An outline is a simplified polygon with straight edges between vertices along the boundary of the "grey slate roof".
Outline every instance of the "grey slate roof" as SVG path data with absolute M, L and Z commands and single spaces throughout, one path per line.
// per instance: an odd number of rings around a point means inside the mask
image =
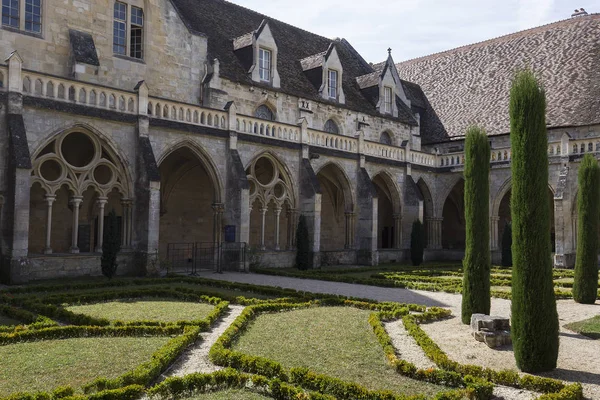
M 345 96 L 345 108 L 372 115 L 381 116 L 373 104 L 363 94 L 356 81 L 356 77 L 374 72 L 372 68 L 345 39 L 329 39 L 306 31 L 240 6 L 221 0 L 170 0 L 190 31 L 204 35 L 208 40 L 208 56 L 210 60 L 217 58 L 220 62 L 220 75 L 226 79 L 250 85 L 261 86 L 259 82 L 253 82 L 244 67 L 244 63 L 235 52 L 233 39 L 239 38 L 258 29 L 264 19 L 268 21 L 272 33 L 278 47 L 277 68 L 281 81 L 281 91 L 294 95 L 327 103 L 328 101 L 319 96 L 318 90 L 305 74 L 300 60 L 317 55 L 328 50 L 330 44 L 334 42 L 343 68 L 342 83 Z M 412 116 L 403 114 L 400 121 L 415 126 L 416 122 Z
M 96 66 L 99 66 L 99 60 L 92 35 L 88 33 L 79 31 L 73 29 L 69 29 L 69 35 L 72 52 L 74 58 L 77 63 L 83 63 Z
M 431 143 L 463 135 L 470 124 L 476 123 L 482 125 L 490 135 L 509 133 L 508 101 L 509 91 L 514 72 L 528 66 L 540 77 L 546 90 L 547 100 L 547 123 L 549 127 L 580 126 L 600 123 L 600 14 L 594 14 L 583 17 L 576 17 L 482 42 L 396 64 L 401 78 L 418 84 L 403 82 L 406 91 L 412 93 L 409 98 L 420 97 L 418 91 L 423 90 L 422 101 L 431 103 L 443 126 L 433 120 L 421 118 L 423 143 Z

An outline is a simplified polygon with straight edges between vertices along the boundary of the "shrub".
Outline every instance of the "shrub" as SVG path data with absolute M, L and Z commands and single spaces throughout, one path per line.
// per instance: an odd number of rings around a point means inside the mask
M 423 226 L 420 220 L 413 221 L 411 236 L 411 260 L 413 265 L 417 266 L 423 263 L 424 244 L 424 233 Z
M 509 111 L 510 115 L 510 136 L 512 151 L 512 160 L 511 165 L 513 181 L 511 204 L 511 209 L 513 228 L 513 242 L 512 247 L 513 261 L 512 276 L 511 331 L 516 362 L 518 367 L 525 372 L 540 372 L 555 369 L 558 355 L 558 319 L 555 295 L 553 289 L 551 251 L 549 202 L 544 200 L 547 198 L 548 170 L 545 112 L 546 107 L 545 92 L 531 71 L 525 70 L 515 76 L 510 93 Z
M 490 145 L 485 131 L 477 127 L 470 127 L 467 132 L 465 144 L 465 187 L 464 194 L 466 233 L 466 246 L 465 250 L 462 298 L 462 311 L 461 316 L 463 324 L 469 324 L 473 313 L 490 314 L 490 272 L 491 264 L 489 244 L 489 175 Z
M 512 225 L 510 222 L 506 222 L 502 238 L 502 256 L 501 265 L 507 267 L 512 265 Z
M 308 230 L 306 221 L 306 217 L 304 215 L 300 215 L 296 235 L 297 244 L 296 261 L 296 267 L 301 270 L 308 270 L 311 266 L 311 259 L 310 244 Z
M 120 249 L 120 241 L 117 217 L 113 208 L 109 214 L 107 223 L 104 229 L 104 239 L 102 247 L 101 267 L 103 275 L 104 275 L 110 279 L 116 274 L 117 264 L 116 260 Z
M 600 216 L 600 168 L 594 156 L 586 153 L 580 165 L 578 175 L 578 184 L 579 190 L 577 202 L 578 217 L 577 234 L 577 246 L 575 272 L 573 287 L 573 298 L 577 303 L 592 304 L 596 301 L 598 286 L 598 228 Z

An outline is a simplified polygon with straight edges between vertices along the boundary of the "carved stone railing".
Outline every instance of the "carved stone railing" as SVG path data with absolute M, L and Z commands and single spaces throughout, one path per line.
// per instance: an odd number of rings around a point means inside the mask
M 384 158 L 392 160 L 401 161 L 405 161 L 405 149 L 403 148 L 393 146 L 375 142 L 365 141 L 364 146 L 364 150 L 365 154 L 374 157 Z
M 293 125 L 272 121 L 263 120 L 253 117 L 237 114 L 236 117 L 235 127 L 231 130 L 248 134 L 269 137 L 276 139 L 293 142 L 300 142 L 300 135 L 301 129 L 298 125 Z
M 206 108 L 200 106 L 149 96 L 148 100 L 147 115 L 150 117 L 191 124 L 222 129 L 229 129 L 228 113 L 225 111 Z
M 132 91 L 127 91 L 63 78 L 51 75 L 48 75 L 26 70 L 22 70 L 22 94 L 30 96 L 44 98 L 84 105 L 96 108 L 109 109 L 125 113 L 137 114 L 137 94 Z
M 309 142 L 310 146 L 322 147 L 337 150 L 353 153 L 358 153 L 358 139 L 356 138 L 311 129 L 309 129 L 308 132 Z
M 568 146 L 568 154 L 571 155 L 590 153 L 600 153 L 600 138 L 587 138 L 589 139 L 570 140 Z

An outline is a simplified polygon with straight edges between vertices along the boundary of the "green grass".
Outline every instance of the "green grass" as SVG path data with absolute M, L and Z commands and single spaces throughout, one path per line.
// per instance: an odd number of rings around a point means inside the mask
M 581 321 L 571 323 L 564 326 L 568 329 L 571 330 L 594 339 L 600 339 L 600 315 Z
M 433 394 L 447 388 L 406 378 L 393 371 L 389 365 L 368 321 L 370 312 L 348 307 L 318 307 L 279 313 L 259 315 L 246 332 L 239 339 L 233 348 L 247 354 L 265 357 L 280 362 L 287 367 L 308 367 L 316 372 L 361 384 L 372 390 L 392 390 L 399 393 L 414 394 Z
M 184 400 L 247 400 L 255 400 L 272 399 L 271 397 L 267 397 L 247 390 L 240 390 L 230 389 L 221 391 L 208 393 L 199 394 L 192 397 L 185 398 Z
M 58 386 L 69 385 L 76 388 L 98 377 L 114 378 L 134 368 L 143 362 L 150 360 L 152 354 L 169 340 L 169 337 L 120 337 L 118 338 L 78 338 L 59 340 L 50 340 L 22 343 L 0 346 L 0 358 L 2 367 L 0 369 L 0 398 L 19 391 L 35 392 L 34 391 L 52 390 Z
M 133 300 L 120 300 L 108 302 L 73 306 L 66 307 L 66 309 L 73 312 L 87 315 L 98 318 L 105 318 L 110 320 L 133 321 L 161 321 L 165 322 L 186 321 L 198 320 L 206 317 L 214 308 L 214 306 L 204 303 L 177 301 L 140 299 Z

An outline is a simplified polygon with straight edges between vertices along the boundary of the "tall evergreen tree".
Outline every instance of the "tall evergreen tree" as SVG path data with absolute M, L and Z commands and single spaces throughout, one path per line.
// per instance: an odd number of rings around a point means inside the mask
M 424 247 L 424 233 L 423 226 L 420 220 L 418 219 L 412 223 L 411 240 L 411 260 L 413 265 L 417 266 L 421 265 L 423 261 Z
M 463 324 L 469 324 L 473 313 L 490 314 L 490 271 L 491 263 L 489 243 L 489 181 L 490 159 L 490 147 L 487 135 L 480 127 L 470 127 L 467 131 L 465 143 L 465 187 L 464 194 L 466 233 L 465 257 L 463 263 L 462 320 Z
M 577 303 L 591 304 L 595 303 L 597 297 L 598 283 L 598 228 L 600 216 L 600 168 L 594 156 L 586 153 L 579 167 L 578 178 L 578 185 L 579 189 L 577 203 L 578 216 L 577 235 L 577 246 L 575 272 L 573 290 L 573 298 Z
M 118 220 L 114 209 L 112 209 L 109 214 L 104 229 L 104 235 L 102 248 L 101 265 L 103 275 L 104 275 L 110 279 L 116 274 L 116 270 L 118 265 L 116 261 L 117 260 L 117 256 L 121 248 L 120 243 L 121 243 L 119 231 Z
M 296 253 L 296 267 L 301 270 L 308 270 L 311 266 L 311 257 L 309 237 L 306 219 L 305 215 L 300 215 L 296 233 L 297 252 Z
M 502 240 L 502 258 L 501 262 L 502 266 L 512 266 L 512 225 L 510 222 L 506 222 L 503 233 Z
M 559 343 L 558 333 L 559 329 L 552 275 L 549 202 L 543 200 L 547 198 L 548 167 L 545 115 L 546 106 L 545 92 L 531 70 L 525 70 L 516 74 L 510 92 L 509 112 L 510 116 L 510 137 L 512 150 L 511 165 L 513 181 L 511 205 L 513 239 L 512 244 L 513 267 L 512 276 L 511 331 L 515 358 L 518 367 L 525 372 L 540 372 L 555 369 L 557 360 Z

